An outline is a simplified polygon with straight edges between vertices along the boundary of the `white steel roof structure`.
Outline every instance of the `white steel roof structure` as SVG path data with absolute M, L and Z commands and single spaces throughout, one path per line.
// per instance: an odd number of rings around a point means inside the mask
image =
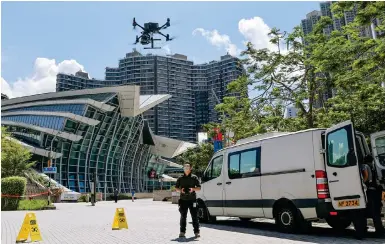
M 118 97 L 119 101 L 120 109 L 122 116 L 127 117 L 134 117 L 142 113 L 147 110 L 152 108 L 158 104 L 170 98 L 171 96 L 166 94 L 154 95 L 148 95 L 140 96 L 140 86 L 131 85 L 126 85 L 124 86 L 118 86 L 98 88 L 91 89 L 73 90 L 69 91 L 57 92 L 46 93 L 23 97 L 16 98 L 2 101 L 2 110 L 11 109 L 10 107 L 17 108 L 16 104 L 22 104 L 37 102 L 43 102 L 46 100 L 51 100 L 56 99 L 56 100 L 85 95 L 99 94 L 106 93 L 116 93 Z M 107 110 L 111 110 L 108 106 L 103 108 Z
M 151 153 L 155 155 L 157 155 L 168 158 L 173 158 L 181 154 L 187 150 L 189 148 L 193 148 L 197 146 L 197 144 L 195 144 L 178 140 L 160 136 L 154 135 L 153 134 L 153 138 L 155 145 L 151 147 Z

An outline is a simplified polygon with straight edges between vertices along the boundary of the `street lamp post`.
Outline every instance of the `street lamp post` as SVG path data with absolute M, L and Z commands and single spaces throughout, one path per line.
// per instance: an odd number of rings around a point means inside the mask
M 50 146 L 50 150 L 48 155 L 49 157 L 48 165 L 46 166 L 51 167 L 52 162 L 53 158 L 53 149 L 52 151 L 53 143 L 54 141 L 59 134 L 61 134 L 60 130 L 54 137 L 51 142 Z M 51 200 L 50 195 L 51 183 L 51 178 L 49 173 L 48 175 L 49 179 L 48 188 L 48 205 L 50 205 Z

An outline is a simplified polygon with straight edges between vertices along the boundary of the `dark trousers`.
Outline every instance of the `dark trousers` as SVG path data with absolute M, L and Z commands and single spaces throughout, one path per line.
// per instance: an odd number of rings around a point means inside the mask
M 355 234 L 356 238 L 360 239 L 364 238 L 365 235 L 367 230 L 367 226 L 366 211 L 365 209 L 358 209 L 360 210 L 355 210 L 350 213 L 352 216 L 352 220 L 355 230 Z
M 368 189 L 367 194 L 368 202 L 366 210 L 357 210 L 352 212 L 353 220 L 354 227 L 356 231 L 356 237 L 360 238 L 364 237 L 367 231 L 367 219 L 368 217 L 373 219 L 373 223 L 377 234 L 384 234 L 384 228 L 382 224 L 381 215 L 382 206 L 381 199 L 382 190 Z
M 381 218 L 382 203 L 381 201 L 382 195 L 382 191 L 379 189 L 369 189 L 367 190 L 368 200 L 368 207 L 369 213 L 368 215 L 373 219 L 373 223 L 376 231 L 376 233 L 381 234 L 384 232 L 384 229 Z
M 196 201 L 192 200 L 179 200 L 179 211 L 181 216 L 180 217 L 180 232 L 186 233 L 186 227 L 187 215 L 189 209 L 192 219 L 194 231 L 194 233 L 199 233 L 199 223 L 197 211 L 197 205 Z
M 118 199 L 118 196 L 114 196 L 115 203 L 117 203 Z

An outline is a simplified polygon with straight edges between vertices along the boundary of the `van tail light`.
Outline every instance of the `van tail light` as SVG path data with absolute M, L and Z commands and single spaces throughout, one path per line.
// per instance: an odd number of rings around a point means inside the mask
M 327 180 L 327 176 L 326 172 L 321 170 L 317 170 L 315 173 L 316 177 L 316 181 L 317 195 L 318 199 L 325 199 L 330 198 L 330 195 Z

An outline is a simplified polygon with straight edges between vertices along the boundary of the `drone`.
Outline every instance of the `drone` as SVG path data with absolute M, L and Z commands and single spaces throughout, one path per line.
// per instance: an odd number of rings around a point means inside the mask
M 161 30 L 165 29 L 170 26 L 170 18 L 167 18 L 167 22 L 163 25 L 159 27 L 159 24 L 150 22 L 144 24 L 144 27 L 140 25 L 136 22 L 135 18 L 133 18 L 133 25 L 134 29 L 138 26 L 143 30 L 140 36 L 136 36 L 136 40 L 134 44 L 135 44 L 139 43 L 143 45 L 147 45 L 151 43 L 151 47 L 146 47 L 143 49 L 161 49 L 161 47 L 154 47 L 154 41 L 159 41 L 162 39 L 154 39 L 153 36 L 154 34 L 158 34 L 166 38 L 166 41 L 170 41 L 174 39 L 175 38 L 170 38 L 169 34 L 164 35 L 161 31 Z

